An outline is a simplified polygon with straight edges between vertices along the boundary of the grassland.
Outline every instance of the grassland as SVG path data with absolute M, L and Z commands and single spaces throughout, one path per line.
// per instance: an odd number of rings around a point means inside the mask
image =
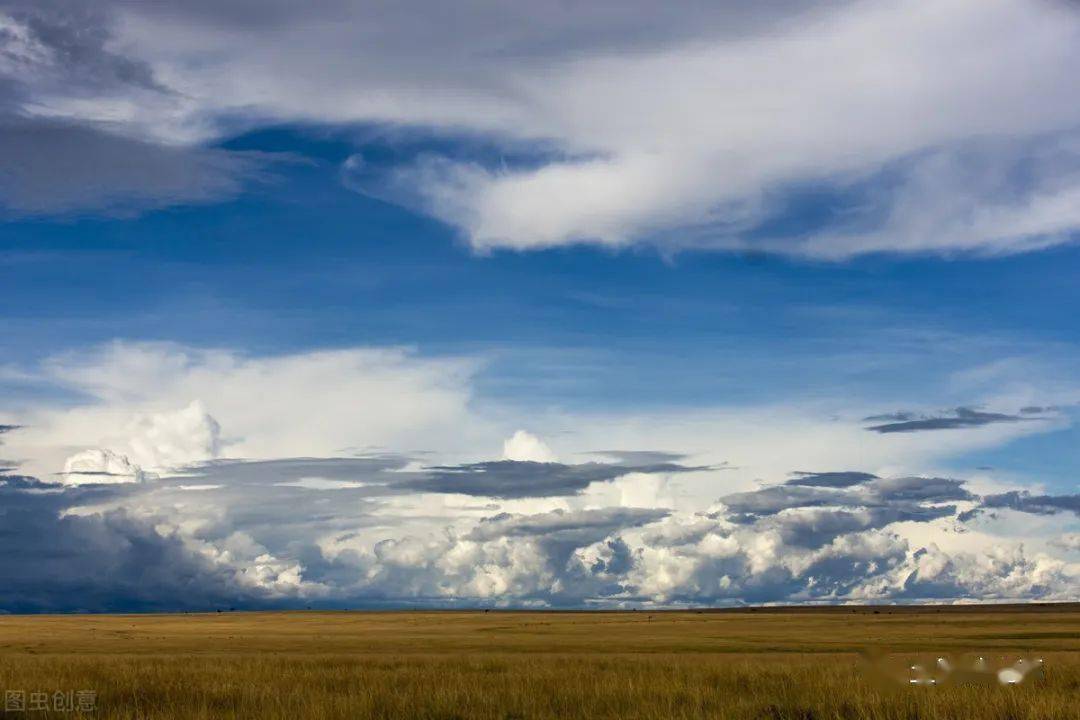
M 483 719 L 538 718 L 773 718 L 990 719 L 1080 718 L 1080 605 L 1048 608 L 799 610 L 795 611 L 567 613 L 483 612 L 323 612 L 105 616 L 0 616 L 0 690 L 96 690 L 96 718 L 218 719 L 351 718 Z M 1046 678 L 1012 687 L 918 687 L 871 682 L 858 655 L 866 647 L 886 648 L 904 659 L 925 653 L 974 652 L 1007 656 L 1029 652 L 1045 657 Z M 79 713 L 10 712 L 5 717 L 80 717 Z

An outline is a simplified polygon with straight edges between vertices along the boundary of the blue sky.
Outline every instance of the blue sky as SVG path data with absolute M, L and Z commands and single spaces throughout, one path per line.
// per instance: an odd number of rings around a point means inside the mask
M 462 11 L 477 22 L 458 39 L 439 33 L 421 13 L 330 2 L 302 21 L 285 5 L 231 12 L 190 2 L 168 10 L 141 4 L 0 4 L 0 145 L 9 150 L 0 188 L 0 287 L 4 288 L 0 413 L 8 502 L 23 503 L 26 482 L 60 493 L 6 549 L 15 555 L 52 522 L 110 543 L 136 532 L 188 558 L 207 585 L 175 607 L 309 603 L 626 604 L 1053 598 L 1075 591 L 1080 549 L 1076 533 L 1080 228 L 1074 86 L 1080 16 L 1063 4 L 994 0 L 978 28 L 966 29 L 978 3 L 949 0 L 935 17 L 912 3 L 779 3 L 751 11 L 721 4 L 712 10 L 597 7 L 593 13 L 481 3 Z M 94 605 L 69 608 L 56 578 L 44 577 L 0 598 L 11 609 L 170 608 L 171 580 L 94 588 Z M 825 492 L 798 484 L 795 472 L 864 471 L 877 477 Z M 443 489 L 445 467 L 512 485 L 488 495 Z M 833 552 L 851 566 L 843 578 L 807 574 Z M 1005 561 L 1024 582 L 1006 587 L 971 572 L 1000 573 Z M 915 59 L 880 39 L 886 26 L 915 45 Z M 447 568 L 464 555 L 486 558 L 482 573 Z M 841 527 L 807 545 L 798 527 Z M 555 476 L 563 494 L 530 493 L 513 483 L 544 487 Z M 880 553 L 881 574 L 866 570 L 864 553 Z M 784 580 L 761 581 L 759 567 L 773 568 Z M 947 558 L 948 576 L 920 548 Z M 1013 113 L 1016 99 L 1039 111 Z M 533 560 L 514 570 L 513 552 Z
M 1080 285 L 1072 281 L 1079 251 L 1068 245 L 1037 253 L 992 258 L 870 257 L 843 262 L 807 261 L 763 254 L 687 251 L 668 256 L 651 247 L 618 251 L 575 246 L 533 253 L 499 251 L 477 256 L 452 228 L 394 205 L 351 192 L 339 182 L 339 165 L 352 154 L 392 155 L 393 144 L 325 139 L 326 132 L 297 129 L 242 135 L 224 145 L 311 159 L 282 162 L 249 194 L 219 204 L 171 208 L 134 217 L 89 215 L 14 220 L 5 225 L 4 286 L 21 301 L 10 306 L 9 359 L 28 364 L 53 354 L 120 338 L 242 348 L 259 355 L 361 345 L 407 345 L 429 354 L 483 353 L 492 359 L 480 377 L 480 389 L 518 403 L 605 407 L 770 402 L 787 397 L 856 392 L 887 407 L 938 400 L 944 408 L 951 400 L 941 385 L 949 374 L 990 360 L 1022 357 L 1066 363 L 1080 338 L 1072 310 L 1080 299 Z M 829 198 L 802 199 L 783 222 L 820 217 Z
M 4 224 L 4 285 L 20 302 L 11 306 L 11 350 L 27 361 L 62 350 L 119 338 L 247 346 L 261 353 L 361 344 L 420 344 L 429 352 L 558 348 L 589 356 L 646 352 L 651 357 L 630 375 L 690 367 L 709 384 L 709 365 L 735 381 L 706 393 L 671 394 L 651 380 L 624 389 L 635 396 L 680 404 L 721 400 L 733 392 L 759 399 L 793 391 L 793 371 L 804 385 L 868 382 L 887 397 L 912 390 L 908 383 L 932 383 L 951 370 L 984 356 L 988 346 L 1003 355 L 1056 349 L 1066 355 L 1080 339 L 1073 312 L 1080 295 L 1073 273 L 1079 252 L 1071 246 L 1006 257 L 868 257 L 845 262 L 807 261 L 756 253 L 659 252 L 650 247 L 616 251 L 577 246 L 535 253 L 497 252 L 480 256 L 466 248 L 454 229 L 408 210 L 349 191 L 339 180 L 339 165 L 353 153 L 390 154 L 393 145 L 320 140 L 321 133 L 300 128 L 240 136 L 224 145 L 311 159 L 272 165 L 265 180 L 242 197 L 215 204 L 170 208 L 133 217 L 84 214 L 60 218 L 15 219 Z M 783 219 L 786 224 L 820 216 L 829 198 L 804 199 Z M 848 365 L 829 361 L 832 356 L 890 354 L 904 356 Z M 968 339 L 968 345 L 918 340 L 940 333 Z M 785 365 L 771 374 L 762 361 Z M 606 385 L 607 370 L 591 380 Z

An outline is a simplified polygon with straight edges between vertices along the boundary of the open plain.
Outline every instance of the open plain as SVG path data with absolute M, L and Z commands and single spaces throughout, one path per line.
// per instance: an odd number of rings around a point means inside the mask
M 8 703 L 48 696 L 49 710 L 6 708 L 4 717 L 65 717 L 185 719 L 252 718 L 405 718 L 506 720 L 512 718 L 772 718 L 991 719 L 1080 718 L 1080 605 L 1053 606 L 784 609 L 666 612 L 277 612 L 149 615 L 0 616 L 0 688 Z M 934 654 L 956 657 L 984 654 L 998 662 L 1036 656 L 1044 660 L 1043 677 L 1011 686 L 957 684 L 928 685 L 875 681 L 865 668 L 867 652 L 905 664 Z M 51 702 L 80 691 L 91 691 L 94 709 L 53 708 Z

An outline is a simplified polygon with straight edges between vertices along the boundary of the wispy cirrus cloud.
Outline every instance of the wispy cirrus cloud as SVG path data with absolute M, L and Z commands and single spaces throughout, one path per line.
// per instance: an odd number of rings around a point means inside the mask
M 745 7 L 723 4 L 595 4 L 571 11 L 546 2 L 522 7 L 470 2 L 442 23 L 439 7 L 389 9 L 340 0 L 317 3 L 301 14 L 283 7 L 221 11 L 201 2 L 28 3 L 11 0 L 4 5 L 2 67 L 8 80 L 7 104 L 23 121 L 19 134 L 41 140 L 45 168 L 73 167 L 72 180 L 50 189 L 27 170 L 7 184 L 6 201 L 14 210 L 47 212 L 94 205 L 138 207 L 228 197 L 247 182 L 254 159 L 208 147 L 242 129 L 282 123 L 407 128 L 431 138 L 473 138 L 497 152 L 458 156 L 430 149 L 379 169 L 359 152 L 341 168 L 347 185 L 449 222 L 478 250 L 526 250 L 580 243 L 772 252 L 839 260 L 866 253 L 1010 254 L 1072 241 L 1080 221 L 1076 211 L 1080 172 L 1072 82 L 1079 66 L 1080 14 L 1067 3 L 949 0 L 930 13 L 918 2 L 768 2 Z M 801 187 L 826 188 L 839 208 L 825 223 L 793 233 L 775 232 Z M 126 162 L 97 163 L 109 169 L 94 183 L 85 170 L 104 154 Z M 506 162 L 520 148 L 532 148 L 521 162 Z

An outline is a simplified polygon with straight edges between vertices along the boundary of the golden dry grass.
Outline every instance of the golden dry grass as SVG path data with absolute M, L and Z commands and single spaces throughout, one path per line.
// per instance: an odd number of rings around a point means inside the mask
M 846 610 L 636 613 L 412 612 L 322 612 L 115 616 L 0 616 L 0 690 L 97 690 L 97 718 L 215 719 L 220 718 L 491 718 L 773 718 L 990 719 L 1080 718 L 1080 606 L 1038 609 Z M 1003 655 L 1031 652 L 1046 657 L 1046 679 L 1013 687 L 916 687 L 875 684 L 865 675 L 858 652 L 871 645 L 901 654 L 975 651 Z M 7 717 L 41 717 L 47 715 L 16 711 Z M 78 713 L 51 713 L 50 717 L 79 717 Z

